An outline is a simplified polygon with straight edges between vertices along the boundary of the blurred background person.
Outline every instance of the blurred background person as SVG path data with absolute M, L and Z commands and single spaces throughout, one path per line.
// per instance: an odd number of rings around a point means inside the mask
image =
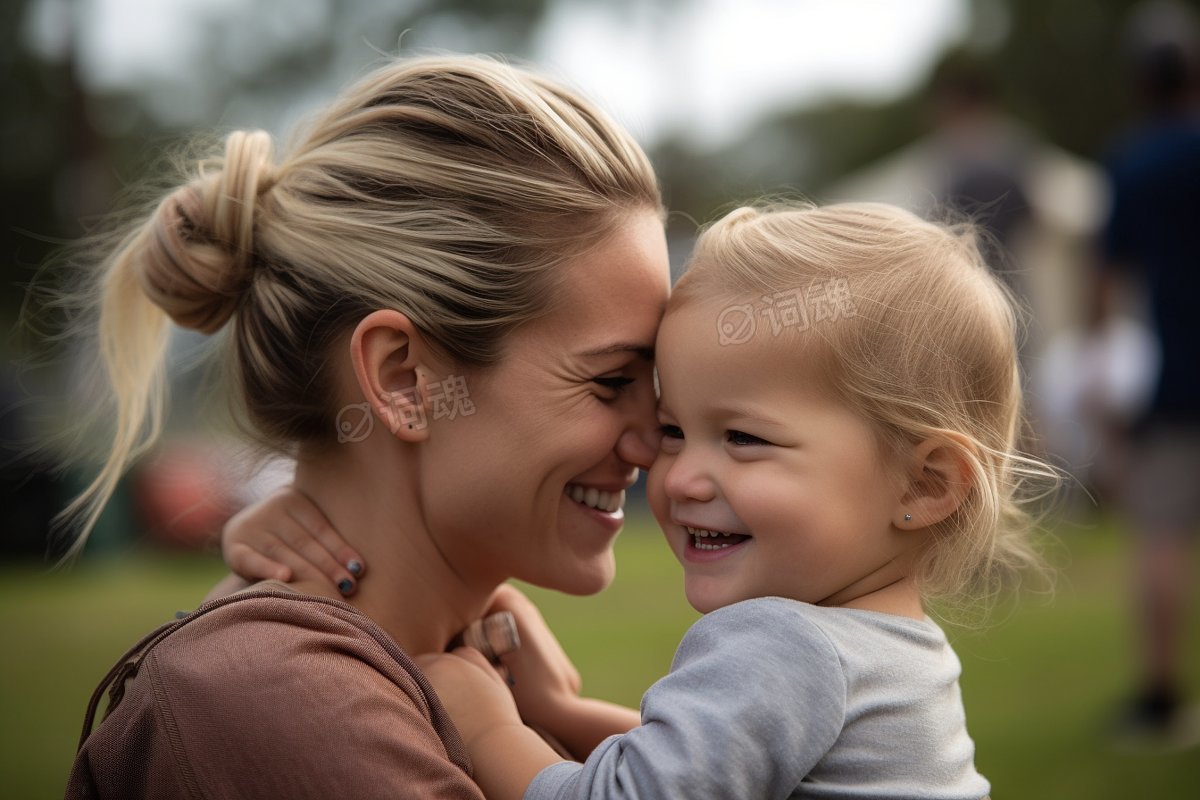
M 1052 454 L 1077 476 L 1086 475 L 1095 456 L 1096 436 L 1078 417 L 1078 351 L 1076 331 L 1083 326 L 1086 247 L 1102 223 L 1107 191 L 1099 165 L 1057 146 L 1011 111 L 1002 86 L 1004 71 L 981 54 L 963 48 L 946 54 L 931 71 L 920 109 L 929 129 L 915 140 L 835 182 L 826 192 L 829 197 L 882 200 L 902 205 L 928 218 L 947 220 L 969 219 L 979 227 L 986 262 L 1013 292 L 1022 313 L 1021 354 L 1035 435 L 1023 442 L 1023 449 Z
M 982 64 L 961 56 L 944 59 L 932 76 L 930 98 L 934 120 L 933 142 L 937 160 L 941 166 L 940 186 L 935 186 L 934 203 L 974 219 L 986 235 L 982 250 L 988 263 L 1020 298 L 1027 299 L 1029 293 L 1007 257 L 1024 230 L 1033 222 L 1033 212 L 1026 189 L 1031 160 L 1043 144 L 1003 109 L 995 80 Z
M 1113 203 L 1099 242 L 1103 262 L 1097 277 L 1095 329 L 1099 330 L 1139 293 L 1143 292 L 1162 359 L 1148 404 L 1133 426 L 1129 460 L 1119 498 L 1134 537 L 1136 621 L 1138 625 L 1139 672 L 1135 694 L 1117 722 L 1120 739 L 1183 746 L 1200 742 L 1200 719 L 1184 705 L 1183 659 L 1189 591 L 1195 578 L 1193 554 L 1200 523 L 1200 341 L 1194 329 L 1194 305 L 1200 293 L 1200 28 L 1195 13 L 1175 2 L 1152 2 L 1137 8 L 1129 19 L 1128 42 L 1132 84 L 1143 113 L 1142 120 L 1116 143 L 1106 163 Z

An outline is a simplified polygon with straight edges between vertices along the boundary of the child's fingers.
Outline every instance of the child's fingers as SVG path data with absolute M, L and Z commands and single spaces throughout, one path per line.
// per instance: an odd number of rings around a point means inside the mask
M 344 564 L 339 563 L 325 547 L 312 533 L 293 518 L 288 518 L 286 522 L 277 526 L 273 539 L 263 544 L 264 555 L 285 564 L 291 568 L 296 579 L 305 579 L 317 581 L 329 580 L 343 596 L 351 596 L 357 590 L 357 581 Z
M 533 604 L 520 590 L 508 583 L 503 583 L 494 591 L 484 615 L 504 611 L 512 611 L 520 609 Z
M 259 580 L 274 579 L 288 582 L 292 577 L 292 571 L 287 565 L 257 551 L 245 544 L 233 543 L 226 548 L 225 557 L 231 570 L 238 575 L 248 580 Z
M 547 625 L 537 606 L 512 585 L 504 584 L 495 591 L 487 610 L 488 614 L 507 610 L 515 619 L 521 648 L 501 657 L 523 688 L 514 690 L 519 700 L 524 688 L 535 687 L 539 693 L 548 690 L 578 695 L 582 686 L 581 676 Z
M 499 663 L 499 658 L 519 648 L 520 642 L 515 616 L 510 611 L 500 611 L 472 623 L 462 633 L 463 644 L 478 650 L 494 665 Z
M 296 492 L 292 492 L 287 510 L 288 515 L 310 536 L 318 542 L 344 570 L 349 572 L 354 578 L 360 579 L 365 575 L 366 567 L 365 559 L 345 541 L 320 510 L 309 500 Z M 322 570 L 331 576 L 327 570 Z

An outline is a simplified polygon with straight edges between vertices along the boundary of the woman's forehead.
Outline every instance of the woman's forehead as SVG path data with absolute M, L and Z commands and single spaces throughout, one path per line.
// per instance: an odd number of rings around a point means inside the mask
M 670 289 L 670 279 L 665 236 L 661 223 L 651 211 L 632 216 L 606 240 L 564 266 L 564 276 L 557 288 L 559 295 L 547 320 L 547 334 L 581 352 L 593 353 L 606 350 L 652 350 L 659 322 L 665 309 Z

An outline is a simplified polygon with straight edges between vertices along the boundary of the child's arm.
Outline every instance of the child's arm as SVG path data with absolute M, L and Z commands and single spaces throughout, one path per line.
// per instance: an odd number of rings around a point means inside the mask
M 512 678 L 512 691 L 522 718 L 532 726 L 553 736 L 578 760 L 585 760 L 597 744 L 613 734 L 623 733 L 639 725 L 639 716 L 636 710 L 599 700 L 580 698 L 581 679 L 578 672 L 564 652 L 535 605 L 513 586 L 505 585 L 498 589 L 487 612 L 510 611 L 515 618 L 521 644 L 518 649 L 500 658 Z
M 452 653 L 420 656 L 416 660 L 436 690 L 439 699 L 453 720 L 466 746 L 472 762 L 473 778 L 489 800 L 520 800 L 529 784 L 543 768 L 563 760 L 538 734 L 522 723 L 514 701 L 506 685 L 479 651 L 463 646 Z
M 720 798 L 789 796 L 838 739 L 844 718 L 846 690 L 841 662 L 828 637 L 778 600 L 766 599 L 741 602 L 706 615 L 691 628 L 678 649 L 671 672 L 652 686 L 642 700 L 642 724 L 624 734 L 609 738 L 594 749 L 583 764 L 539 758 L 526 733 L 508 738 L 502 731 L 515 729 L 492 722 L 472 731 L 475 752 L 485 741 L 518 754 L 507 779 L 515 783 L 528 781 L 522 800 L 659 797 Z M 468 703 L 450 712 L 469 726 L 475 706 Z M 497 758 L 496 753 L 479 753 L 485 758 Z M 485 770 L 505 768 L 484 763 Z
M 296 578 L 327 579 L 345 595 L 353 594 L 359 578 L 365 573 L 365 561 L 345 541 L 314 503 L 296 489 L 286 488 L 244 509 L 227 522 L 222 533 L 222 550 L 224 559 L 236 575 L 246 580 L 239 584 L 228 578 L 217 585 L 206 599 L 222 596 L 248 585 L 245 581 L 272 579 L 287 581 Z
M 626 733 L 641 724 L 638 710 L 601 700 L 577 696 L 573 701 L 563 707 L 554 726 L 538 724 L 529 719 L 530 723 L 551 734 L 579 761 L 584 761 L 602 741 L 613 735 Z

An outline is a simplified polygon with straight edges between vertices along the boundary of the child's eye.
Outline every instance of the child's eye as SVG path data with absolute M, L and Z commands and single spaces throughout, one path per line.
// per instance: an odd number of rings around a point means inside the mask
M 682 429 L 675 425 L 665 424 L 660 426 L 660 432 L 664 439 L 683 439 L 684 437 Z
M 765 440 L 760 438 L 737 430 L 729 430 L 727 433 L 727 441 L 732 444 L 737 445 L 766 445 L 770 443 Z
M 613 391 L 619 394 L 631 384 L 635 381 L 632 378 L 621 376 L 609 376 L 607 377 L 598 377 L 593 379 L 593 383 L 597 384 Z

